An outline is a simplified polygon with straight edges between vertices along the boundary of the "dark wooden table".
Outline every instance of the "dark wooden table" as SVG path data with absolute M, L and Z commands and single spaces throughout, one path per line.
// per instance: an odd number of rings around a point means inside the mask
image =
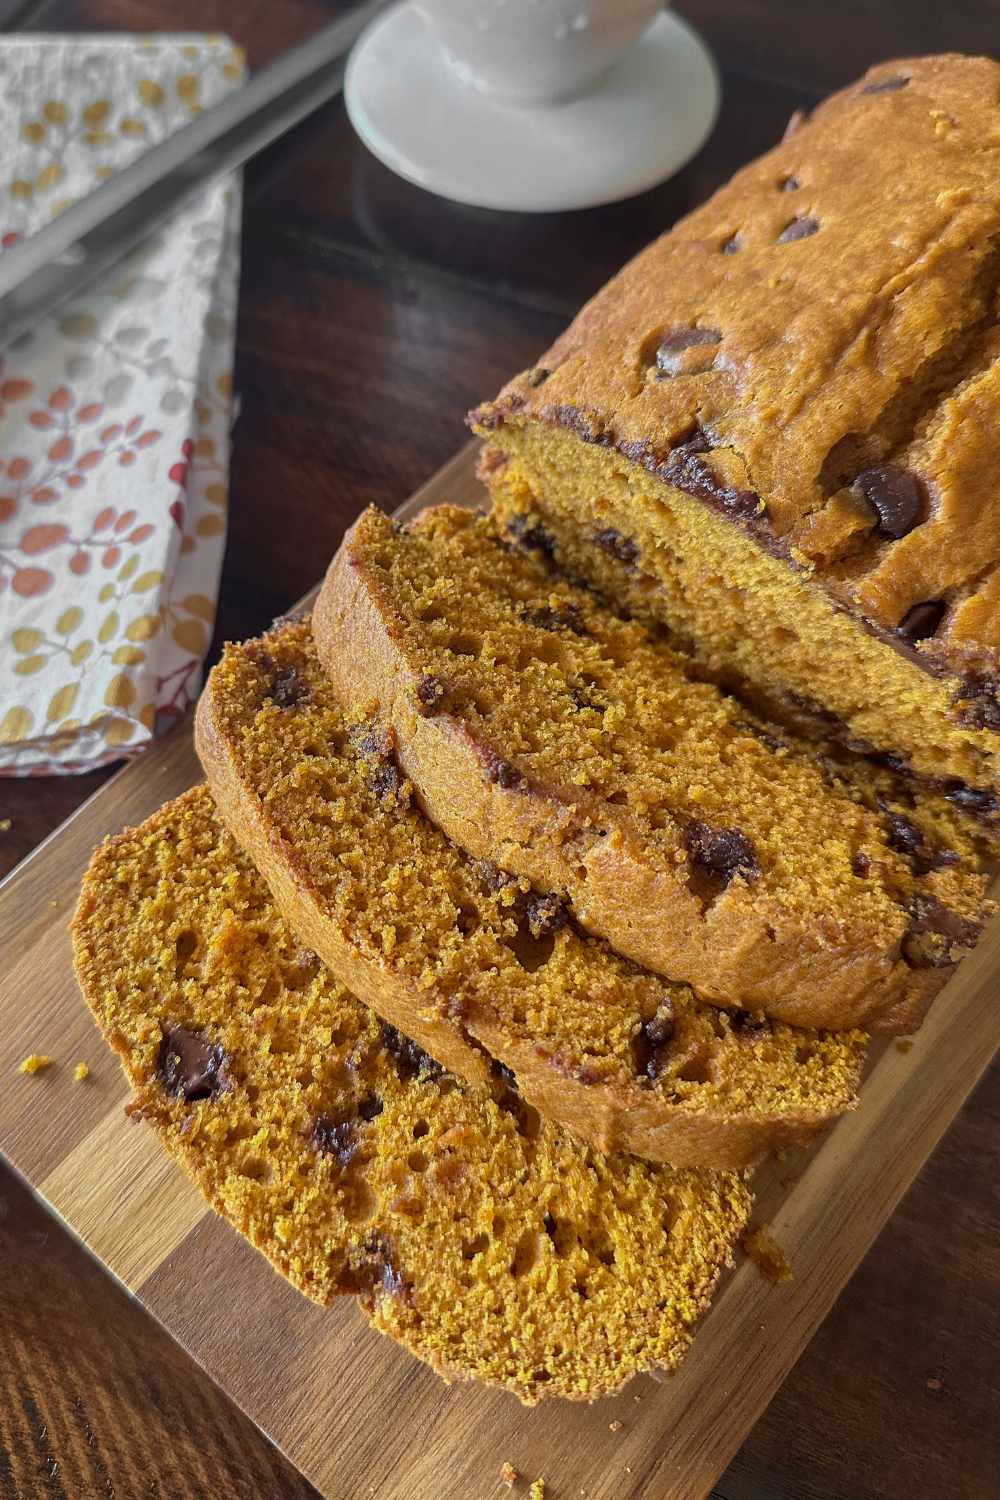
M 255 632 L 317 580 L 347 525 L 369 501 L 393 509 L 464 441 L 463 413 L 535 356 L 622 261 L 707 195 L 740 164 L 777 141 L 788 115 L 887 56 L 942 50 L 995 51 L 1000 45 L 1000 0 L 834 0 L 817 7 L 794 0 L 678 0 L 678 8 L 704 32 L 721 62 L 725 94 L 719 126 L 697 159 L 668 184 L 620 205 L 564 215 L 504 215 L 447 204 L 394 178 L 357 143 L 337 102 L 253 164 L 248 173 L 236 386 L 243 400 L 234 449 L 229 542 L 215 642 Z M 724 1500 L 996 1500 L 1000 1488 L 1000 1064 L 982 1081 L 717 1488 Z M 0 1500 L 94 1496 L 301 1500 L 316 1493 L 0 1163 Z M 35 0 L 24 17 L 36 29 L 223 29 L 240 41 L 257 67 L 343 8 L 314 0 Z M 80 777 L 0 782 L 0 873 L 5 873 L 107 778 L 103 771 Z

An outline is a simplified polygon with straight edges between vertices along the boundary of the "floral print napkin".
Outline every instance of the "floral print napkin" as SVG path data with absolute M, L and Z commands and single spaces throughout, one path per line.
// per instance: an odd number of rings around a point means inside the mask
M 0 359 L 0 774 L 73 773 L 135 751 L 184 710 L 199 691 L 202 659 L 210 640 L 225 540 L 232 366 L 239 256 L 240 179 L 237 173 L 210 186 L 114 272 L 42 323 Z M 4 37 L 0 45 L 0 247 L 9 248 L 232 90 L 244 77 L 243 55 L 223 36 L 177 34 L 148 36 L 102 35 Z

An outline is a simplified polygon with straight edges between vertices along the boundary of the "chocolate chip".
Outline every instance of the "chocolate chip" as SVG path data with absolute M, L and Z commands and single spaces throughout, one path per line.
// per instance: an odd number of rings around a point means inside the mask
M 490 764 L 487 773 L 487 778 L 489 782 L 499 785 L 503 790 L 518 789 L 524 789 L 524 780 L 520 771 L 511 763 L 501 759 L 497 759 Z
M 699 345 L 718 345 L 723 337 L 720 331 L 706 328 L 691 327 L 683 329 L 676 329 L 666 333 L 661 338 L 657 349 L 656 362 L 661 369 L 666 367 L 666 356 Z
M 345 1115 L 335 1116 L 321 1115 L 314 1120 L 311 1136 L 311 1143 L 316 1151 L 332 1157 L 340 1167 L 345 1167 L 354 1155 L 357 1148 L 354 1129 L 354 1117 Z
M 982 924 L 962 917 L 942 904 L 936 897 L 920 895 L 912 898 L 907 907 L 911 920 L 902 942 L 903 957 L 911 967 L 922 968 L 952 966 L 963 954 L 960 950 L 969 950 L 974 946 L 982 930 Z
M 405 1082 L 417 1077 L 437 1078 L 443 1073 L 442 1066 L 433 1059 L 415 1042 L 387 1023 L 383 1023 L 380 1030 L 380 1043 L 383 1048 L 394 1060 L 400 1081 Z
M 618 531 L 609 528 L 601 531 L 591 538 L 592 543 L 610 556 L 630 567 L 634 566 L 639 556 L 639 547 L 632 539 L 622 536 Z
M 305 616 L 298 613 L 290 613 L 277 616 L 272 621 L 268 629 L 268 634 L 280 631 L 284 626 L 301 624 Z
M 663 1070 L 666 1060 L 665 1054 L 673 1037 L 675 1028 L 675 1015 L 672 1001 L 667 997 L 651 1019 L 643 1024 L 631 1039 L 631 1048 L 636 1072 L 638 1076 L 655 1080 Z
M 914 474 L 890 463 L 871 467 L 861 472 L 856 481 L 864 495 L 878 512 L 879 522 L 876 528 L 877 533 L 890 539 L 900 539 L 909 533 L 917 523 L 922 506 L 922 497 L 919 481 Z
M 896 628 L 900 636 L 906 641 L 911 643 L 932 637 L 938 628 L 947 608 L 946 601 L 929 601 L 913 605 L 906 613 Z
M 518 884 L 516 877 L 486 861 L 474 861 L 473 864 L 476 871 L 486 888 L 491 894 L 495 894 L 509 886 Z
M 686 844 L 692 863 L 718 882 L 720 890 L 725 888 L 738 873 L 749 882 L 757 880 L 761 874 L 753 841 L 738 829 L 716 829 L 702 821 L 693 821 L 687 829 Z
M 169 1024 L 164 1031 L 159 1055 L 158 1070 L 163 1083 L 168 1092 L 175 1095 L 183 1093 L 186 1100 L 193 1101 L 214 1097 L 226 1084 L 224 1071 L 225 1055 L 221 1046 L 213 1043 L 201 1033 L 192 1031 L 175 1024 Z
M 998 806 L 997 797 L 986 791 L 962 784 L 945 792 L 946 799 L 954 806 L 965 812 L 987 815 L 997 812 Z
M 539 894 L 532 891 L 526 895 L 524 904 L 527 921 L 532 938 L 538 939 L 555 933 L 565 926 L 568 919 L 567 910 L 561 899 L 555 893 Z
M 795 191 L 799 189 L 801 185 L 798 179 L 794 176 L 789 176 L 781 186 L 781 191 L 786 192 Z
M 369 1298 L 375 1294 L 396 1295 L 404 1289 L 404 1278 L 395 1263 L 395 1257 L 391 1244 L 384 1235 L 372 1229 L 366 1236 L 359 1252 L 355 1252 L 348 1267 L 340 1278 L 341 1283 Z
M 298 968 L 305 970 L 318 969 L 321 961 L 316 953 L 296 942 L 295 947 L 295 961 Z
M 358 1113 L 362 1120 L 369 1122 L 381 1114 L 384 1109 L 384 1102 L 377 1096 L 369 1096 L 358 1103 Z
M 898 91 L 906 86 L 910 81 L 908 77 L 902 76 L 895 76 L 888 79 L 879 81 L 863 87 L 859 92 L 863 95 L 873 95 Z
M 516 543 L 526 551 L 540 552 L 550 561 L 554 561 L 554 537 L 540 522 L 534 522 L 526 515 L 522 514 L 512 518 L 507 524 L 507 530 Z
M 877 800 L 887 823 L 889 836 L 887 841 L 890 848 L 904 855 L 913 856 L 925 844 L 924 832 L 910 818 L 892 809 L 880 795 Z
M 723 485 L 699 456 L 711 447 L 705 432 L 697 429 L 688 439 L 675 447 L 657 471 L 668 482 L 721 510 L 748 518 L 762 519 L 767 513 L 757 492 Z
M 292 665 L 279 670 L 273 677 L 269 693 L 272 700 L 278 707 L 285 709 L 297 706 L 302 699 L 308 695 L 309 688 L 296 667 Z
M 913 867 L 915 875 L 922 876 L 944 867 L 953 866 L 960 863 L 960 856 L 954 851 L 943 849 L 937 849 L 929 851 L 922 851 L 913 857 Z
M 528 384 L 532 387 L 536 388 L 544 383 L 552 374 L 552 370 L 540 367 L 536 367 L 529 371 L 526 377 Z
M 606 711 L 608 705 L 595 695 L 594 685 L 590 684 L 570 685 L 570 696 L 575 706 L 579 709 L 590 708 L 602 713 Z
M 751 1041 L 756 1041 L 773 1034 L 773 1027 L 770 1019 L 766 1016 L 743 1010 L 737 1010 L 730 1013 L 730 1027 L 733 1033 L 742 1040 Z
M 983 673 L 971 673 L 963 680 L 952 701 L 956 711 L 954 715 L 955 722 L 964 727 L 987 729 L 993 732 L 1000 732 L 1000 677 Z
M 577 606 L 571 602 L 554 609 L 547 606 L 528 612 L 524 617 L 529 623 L 551 632 L 561 629 L 568 629 L 578 636 L 585 636 L 589 633 Z
M 423 717 L 431 717 L 437 713 L 446 695 L 445 685 L 438 679 L 425 673 L 418 681 L 415 692 L 417 712 Z
M 811 236 L 818 232 L 820 225 L 816 219 L 806 216 L 799 216 L 790 223 L 778 237 L 777 243 L 781 244 L 797 241 Z
M 870 857 L 862 851 L 858 851 L 851 857 L 851 867 L 852 873 L 861 878 L 865 878 L 867 876 L 871 863 Z
M 384 806 L 405 808 L 409 803 L 409 795 L 406 785 L 407 779 L 391 757 L 369 763 L 369 781 L 374 794 Z
M 722 253 L 726 255 L 731 255 L 737 253 L 740 248 L 738 234 L 734 234 L 723 242 L 720 248 Z

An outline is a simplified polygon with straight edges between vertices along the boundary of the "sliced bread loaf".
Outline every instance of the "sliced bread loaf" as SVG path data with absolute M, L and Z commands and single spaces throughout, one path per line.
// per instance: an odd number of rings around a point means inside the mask
M 463 848 L 564 897 L 581 925 L 651 969 L 692 984 L 701 996 L 723 1006 L 756 1010 L 797 1025 L 896 1033 L 914 1029 L 956 962 L 975 943 L 989 909 L 976 853 L 980 832 L 942 797 L 927 792 L 912 796 L 892 773 L 848 754 L 837 767 L 824 752 L 781 736 L 713 684 L 693 678 L 690 662 L 654 631 L 610 613 L 592 594 L 542 570 L 510 544 L 495 520 L 440 506 L 402 530 L 372 508 L 354 525 L 328 572 L 313 620 L 318 653 L 353 718 L 377 716 L 397 738 L 399 760 L 429 817 Z
M 460 852 L 419 813 L 385 736 L 365 725 L 352 734 L 328 675 L 319 666 L 308 623 L 283 622 L 263 639 L 229 647 L 210 675 L 198 710 L 197 743 L 221 815 L 267 880 L 290 927 L 368 1004 L 454 1071 L 485 1085 L 494 1057 L 515 1076 L 524 1099 L 604 1151 L 620 1149 L 682 1165 L 741 1166 L 756 1160 L 770 1147 L 804 1142 L 853 1103 L 864 1036 L 803 1032 L 746 1012 L 729 1014 L 697 1001 L 688 987 L 664 982 L 577 930 L 558 899 Z
M 135 1091 L 132 1114 L 148 1122 L 212 1204 L 302 1292 L 323 1305 L 342 1293 L 356 1293 L 371 1322 L 448 1378 L 473 1378 L 507 1388 L 529 1404 L 556 1395 L 587 1401 L 618 1389 L 640 1370 L 670 1369 L 680 1361 L 749 1211 L 750 1193 L 738 1174 L 653 1166 L 623 1154 L 606 1158 L 535 1114 L 500 1075 L 479 1090 L 441 1070 L 414 1044 L 376 1019 L 290 935 L 262 878 L 219 822 L 207 789 L 198 787 L 95 852 L 73 925 L 77 972 L 83 992 Z

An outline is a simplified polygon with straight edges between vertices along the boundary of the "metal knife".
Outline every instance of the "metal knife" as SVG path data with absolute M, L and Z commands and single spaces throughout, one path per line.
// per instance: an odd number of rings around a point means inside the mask
M 57 218 L 0 256 L 0 350 L 18 339 L 42 317 L 78 295 L 214 179 L 243 164 L 336 95 L 342 87 L 347 54 L 359 34 L 389 0 L 369 0 L 314 33 L 254 74 L 247 84 L 131 163 Z

